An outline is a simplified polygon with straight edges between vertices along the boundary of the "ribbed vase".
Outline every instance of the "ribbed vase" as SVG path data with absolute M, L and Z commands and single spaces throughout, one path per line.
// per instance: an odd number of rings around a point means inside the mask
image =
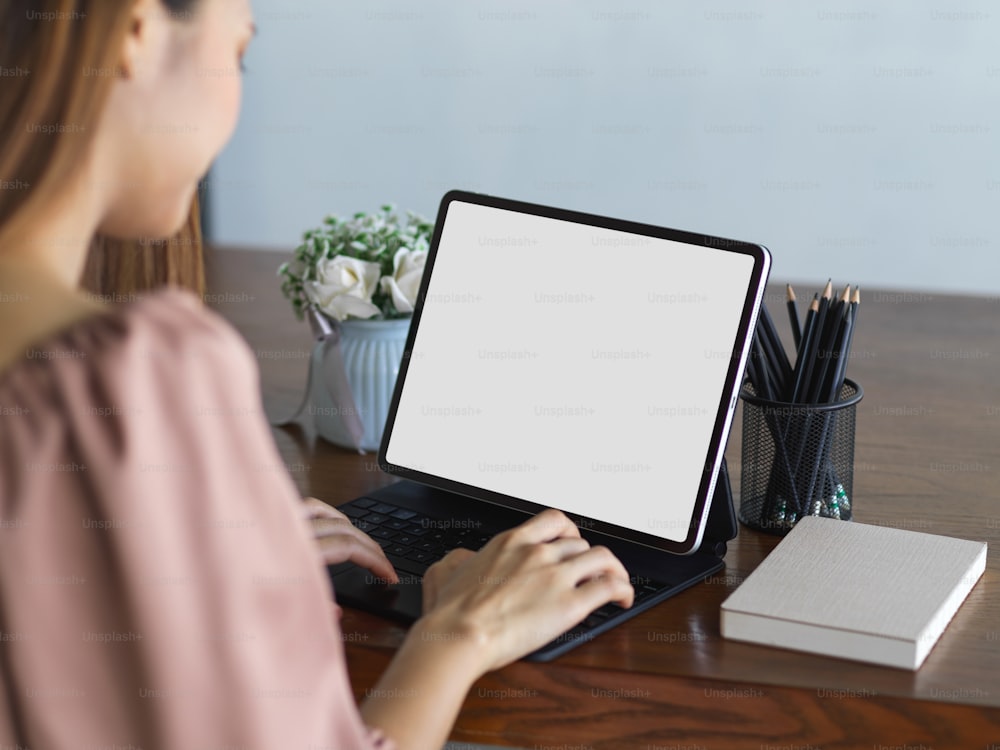
M 408 333 L 410 318 L 402 319 L 373 321 L 363 320 L 347 320 L 340 324 L 341 335 L 340 346 L 347 377 L 356 407 L 364 427 L 364 436 L 360 447 L 367 451 L 378 451 Z M 323 429 L 328 416 L 316 413 L 316 428 L 321 436 L 335 444 L 350 448 L 339 431 Z

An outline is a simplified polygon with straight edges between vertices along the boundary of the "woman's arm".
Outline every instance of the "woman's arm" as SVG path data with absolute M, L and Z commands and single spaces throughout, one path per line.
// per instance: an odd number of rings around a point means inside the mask
M 492 539 L 478 554 L 458 549 L 427 571 L 424 579 L 425 615 L 412 628 L 400 650 L 361 710 L 367 724 L 380 727 L 404 750 L 442 747 L 471 685 L 482 674 L 505 665 L 543 645 L 583 619 L 588 613 L 612 600 L 631 607 L 634 593 L 623 565 L 604 547 L 590 547 L 567 516 L 551 509 Z
M 428 571 L 425 581 L 425 616 L 416 623 L 361 712 L 367 724 L 381 728 L 404 748 L 441 747 L 473 682 L 483 673 L 536 648 L 575 624 L 593 609 L 614 597 L 627 600 L 627 575 L 607 551 L 591 550 L 567 517 L 551 511 L 491 542 L 479 557 L 469 550 L 457 550 Z M 336 510 L 314 498 L 307 498 L 304 505 L 325 564 L 351 560 L 392 581 L 398 579 L 380 547 Z M 581 591 L 578 583 L 604 575 L 610 584 L 593 605 L 594 585 Z M 485 625 L 505 616 L 510 632 L 500 632 Z M 569 610 L 560 605 L 554 614 L 552 596 L 557 601 L 571 598 Z M 572 584 L 572 594 L 557 587 Z
M 467 693 L 477 677 L 478 656 L 473 638 L 445 637 L 445 632 L 423 618 L 411 628 L 403 644 L 361 708 L 362 718 L 367 725 L 378 728 L 395 741 L 399 750 L 443 748 Z
M 0 542 L 0 623 L 4 632 L 31 634 L 3 651 L 0 682 L 11 686 L 0 706 L 0 727 L 16 727 L 16 745 L 49 747 L 286 748 L 333 747 L 356 750 L 377 746 L 360 718 L 347 676 L 338 624 L 331 611 L 329 578 L 317 561 L 316 545 L 303 521 L 301 499 L 276 448 L 262 412 L 254 357 L 232 329 L 190 297 L 167 291 L 87 321 L 37 349 L 46 353 L 0 379 L 0 401 L 21 406 L 24 414 L 0 429 L 0 475 L 14 478 L 0 489 L 3 516 L 17 518 L 21 526 Z

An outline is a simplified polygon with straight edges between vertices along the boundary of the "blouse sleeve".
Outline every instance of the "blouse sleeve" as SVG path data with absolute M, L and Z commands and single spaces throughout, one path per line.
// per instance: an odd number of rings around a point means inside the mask
M 330 605 L 330 585 L 297 508 L 299 497 L 276 450 L 261 409 L 255 359 L 231 328 L 184 293 L 169 291 L 79 325 L 0 376 L 0 403 L 5 409 L 0 444 L 0 657 L 6 691 L 0 689 L 0 733 L 7 746 L 65 748 L 292 749 L 393 747 L 363 725 L 347 678 L 342 637 Z

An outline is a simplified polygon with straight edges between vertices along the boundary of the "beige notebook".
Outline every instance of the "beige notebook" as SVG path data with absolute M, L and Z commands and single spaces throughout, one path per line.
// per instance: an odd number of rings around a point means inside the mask
M 721 627 L 723 637 L 762 644 L 914 670 L 920 666 L 986 567 L 986 543 L 818 517 L 803 518 L 732 595 L 722 604 Z

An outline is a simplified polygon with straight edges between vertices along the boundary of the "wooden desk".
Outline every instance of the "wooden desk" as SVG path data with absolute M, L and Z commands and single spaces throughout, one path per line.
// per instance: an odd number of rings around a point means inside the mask
M 453 734 L 453 740 L 539 748 L 636 748 L 793 750 L 843 748 L 1000 748 L 1000 563 L 996 549 L 990 550 L 985 574 L 919 671 L 914 673 L 726 641 L 719 633 L 719 605 L 775 546 L 777 539 L 742 527 L 727 556 L 726 571 L 547 665 L 518 663 L 481 679 L 471 690 Z M 858 521 L 988 541 L 993 548 L 1000 540 L 1000 300 L 865 291 L 849 374 L 865 388 L 857 419 L 855 514 Z M 274 272 L 282 254 L 216 251 L 209 260 L 210 302 L 240 329 L 258 354 L 267 409 L 290 413 L 304 384 L 310 338 L 306 324 L 297 322 L 280 294 Z M 374 456 L 357 456 L 314 439 L 310 431 L 275 430 L 276 441 L 301 491 L 337 505 L 392 480 L 379 472 Z M 359 698 L 372 686 L 405 634 L 401 627 L 376 617 L 348 610 L 343 625 L 352 683 Z M 727 454 L 738 495 L 740 424 L 738 414 Z M 767 296 L 775 315 L 782 313 L 783 291 L 775 288 Z

